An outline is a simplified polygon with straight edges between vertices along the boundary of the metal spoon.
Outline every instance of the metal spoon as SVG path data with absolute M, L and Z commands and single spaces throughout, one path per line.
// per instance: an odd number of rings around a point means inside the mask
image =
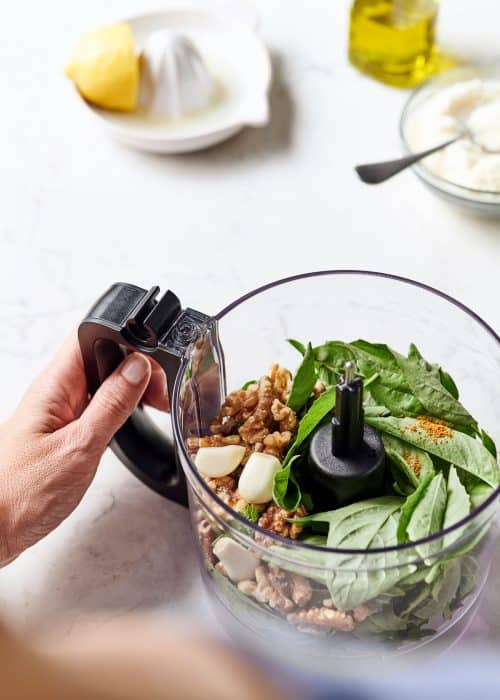
M 489 148 L 483 144 L 481 144 L 470 130 L 465 124 L 461 123 L 462 131 L 458 136 L 430 149 L 394 160 L 368 164 L 359 165 L 354 168 L 362 181 L 368 184 L 377 184 L 383 182 L 388 179 L 426 157 L 438 151 L 443 149 L 465 137 L 469 138 L 483 150 L 487 153 L 498 153 L 498 150 Z

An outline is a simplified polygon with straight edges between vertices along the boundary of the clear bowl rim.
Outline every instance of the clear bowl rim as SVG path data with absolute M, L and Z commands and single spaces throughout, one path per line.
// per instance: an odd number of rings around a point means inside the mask
M 411 551 L 422 545 L 434 542 L 474 521 L 476 517 L 487 510 L 496 500 L 500 493 L 500 485 L 482 503 L 464 518 L 451 526 L 424 538 L 407 543 L 384 547 L 365 549 L 342 549 L 316 545 L 283 537 L 250 521 L 229 506 L 211 489 L 198 472 L 186 448 L 177 416 L 177 409 L 180 404 L 180 396 L 182 388 L 182 380 L 190 359 L 189 348 L 181 362 L 174 386 L 172 402 L 172 421 L 176 447 L 182 453 L 191 475 L 202 489 L 213 500 L 215 504 L 249 531 L 253 531 L 273 540 L 278 544 L 297 551 L 304 550 L 330 554 L 359 556 L 373 555 L 391 552 Z M 322 270 L 289 276 L 260 286 L 233 301 L 212 317 L 214 322 L 218 322 L 234 309 L 253 297 L 276 287 L 310 278 L 328 276 L 349 276 L 372 277 L 390 280 L 408 285 L 432 294 L 448 302 L 466 314 L 475 321 L 500 345 L 500 337 L 487 322 L 466 305 L 444 292 L 424 283 L 402 276 L 378 271 L 347 269 L 338 269 L 334 270 Z
M 477 203 L 494 208 L 500 208 L 500 190 L 492 190 L 472 188 L 456 183 L 433 172 L 427 168 L 420 162 L 411 167 L 419 177 L 423 179 L 425 183 L 446 194 L 467 202 Z M 478 77 L 493 72 L 497 72 L 500 80 L 500 61 L 485 61 L 481 62 L 468 63 L 452 68 L 430 78 L 413 90 L 405 102 L 399 120 L 399 135 L 406 155 L 413 154 L 405 135 L 405 126 L 414 102 L 419 96 L 438 83 L 443 77 L 448 76 L 458 75 L 468 70 L 472 70 L 478 72 Z M 477 198 L 484 195 L 498 197 L 497 201 L 490 201 Z M 450 191 L 450 187 L 455 188 L 458 192 Z

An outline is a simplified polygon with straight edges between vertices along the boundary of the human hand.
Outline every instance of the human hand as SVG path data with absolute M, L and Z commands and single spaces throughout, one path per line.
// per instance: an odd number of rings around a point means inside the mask
M 56 629 L 39 631 L 36 640 L 17 639 L 0 625 L 0 674 L 4 696 L 10 698 L 36 698 L 40 700 L 146 700 L 203 700 L 214 698 L 221 700 L 291 700 L 295 697 L 305 697 L 279 687 L 267 671 L 229 648 L 201 634 L 179 626 L 177 622 L 127 615 L 103 625 L 101 621 L 81 618 L 68 637 L 67 627 L 62 635 Z
M 89 401 L 87 385 L 80 349 L 75 334 L 65 344 L 50 364 L 33 383 L 10 418 L 0 428 L 0 566 L 8 562 L 49 533 L 69 515 L 79 503 L 91 482 L 106 446 L 141 400 L 161 410 L 168 410 L 165 374 L 158 365 L 137 352 L 128 356 Z

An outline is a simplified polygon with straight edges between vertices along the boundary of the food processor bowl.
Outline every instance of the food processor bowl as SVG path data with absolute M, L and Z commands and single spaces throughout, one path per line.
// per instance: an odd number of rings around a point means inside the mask
M 498 527 L 496 519 L 499 490 L 493 491 L 470 515 L 449 528 L 416 542 L 388 547 L 374 539 L 369 550 L 334 549 L 318 545 L 314 535 L 305 539 L 289 539 L 253 523 L 231 507 L 223 493 L 214 492 L 195 466 L 191 446 L 192 439 L 209 434 L 209 424 L 217 414 L 225 394 L 262 375 L 272 362 L 296 370 L 299 356 L 284 339 L 294 338 L 317 345 L 331 338 L 349 341 L 361 337 L 374 342 L 383 342 L 404 353 L 414 341 L 428 360 L 444 365 L 459 385 L 462 401 L 494 440 L 500 440 L 500 407 L 497 394 L 500 383 L 500 338 L 482 319 L 459 302 L 421 283 L 382 273 L 340 270 L 306 274 L 274 282 L 241 297 L 213 317 L 200 315 L 195 329 L 179 314 L 167 334 L 159 336 L 159 345 L 172 349 L 172 326 L 178 342 L 176 366 L 165 365 L 154 344 L 148 347 L 122 332 L 122 353 L 128 344 L 157 358 L 167 371 L 177 458 L 185 475 L 194 531 L 198 544 L 203 576 L 220 616 L 231 633 L 267 658 L 282 659 L 289 664 L 327 673 L 359 672 L 362 664 L 377 668 L 381 659 L 398 658 L 445 638 L 470 616 L 487 576 Z M 114 447 L 127 464 L 148 484 L 181 502 L 183 493 L 171 481 L 171 474 L 152 473 L 146 442 L 152 433 L 131 436 L 127 428 Z M 81 338 L 89 378 L 93 372 L 89 358 L 90 346 L 103 334 L 98 330 L 103 306 L 102 298 L 81 327 Z M 217 544 L 225 537 L 249 573 L 231 578 L 216 557 Z M 114 314 L 121 328 L 144 320 L 144 313 Z M 156 447 L 157 465 L 166 457 Z M 155 306 L 147 308 L 150 319 Z

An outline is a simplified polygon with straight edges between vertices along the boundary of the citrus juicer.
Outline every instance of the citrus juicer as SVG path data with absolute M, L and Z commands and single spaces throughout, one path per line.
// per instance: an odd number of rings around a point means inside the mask
M 297 337 L 319 343 L 330 337 L 349 339 L 362 336 L 404 350 L 415 340 L 426 357 L 445 365 L 456 378 L 465 402 L 497 441 L 500 409 L 496 395 L 500 363 L 500 338 L 479 316 L 449 296 L 417 282 L 382 273 L 343 270 L 309 273 L 271 283 L 236 300 L 214 316 L 183 307 L 172 291 L 158 298 L 159 287 L 146 290 L 127 284 L 115 284 L 97 301 L 79 327 L 79 337 L 91 395 L 127 352 L 140 351 L 157 361 L 167 375 L 175 447 L 154 424 L 141 406 L 116 435 L 112 446 L 117 455 L 145 483 L 168 498 L 190 506 L 205 581 L 221 617 L 232 633 L 265 654 L 329 673 L 359 665 L 362 661 L 419 650 L 451 631 L 470 616 L 488 573 L 496 531 L 497 489 L 464 520 L 443 531 L 409 544 L 376 545 L 366 549 L 320 546 L 313 541 L 291 540 L 249 521 L 209 487 L 194 464 L 188 445 L 190 438 L 206 435 L 229 389 L 233 389 L 262 374 L 272 361 L 295 370 L 298 361 L 284 338 Z M 332 423 L 316 433 L 309 448 L 308 473 L 316 493 L 330 491 L 325 500 L 338 506 L 377 491 L 383 477 L 383 455 L 376 436 L 362 426 L 362 384 L 355 376 L 355 367 L 346 366 L 344 380 L 337 387 L 337 408 Z M 223 539 L 246 570 L 255 568 L 280 575 L 284 586 L 298 575 L 312 590 L 311 608 L 317 609 L 334 583 L 339 610 L 354 610 L 367 605 L 372 613 L 369 624 L 339 631 L 300 623 L 309 611 L 287 610 L 252 596 L 249 584 L 223 575 L 216 561 Z M 436 585 L 431 576 L 445 567 L 453 575 L 445 588 L 436 592 L 435 610 L 426 603 L 432 626 L 421 636 L 398 618 L 382 617 L 388 600 L 399 599 L 401 582 L 408 587 L 407 595 Z M 344 479 L 347 466 L 352 472 Z

